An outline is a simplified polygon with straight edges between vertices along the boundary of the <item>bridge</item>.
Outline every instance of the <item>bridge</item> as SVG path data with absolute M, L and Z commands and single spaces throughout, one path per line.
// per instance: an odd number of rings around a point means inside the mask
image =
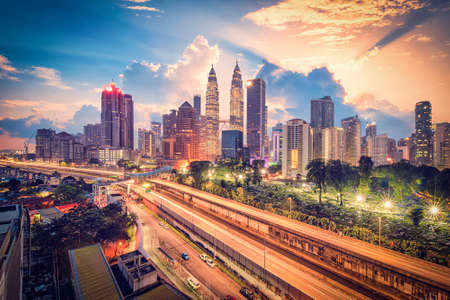
M 449 268 L 435 264 L 361 241 L 347 237 L 262 210 L 179 184 L 159 179 L 151 179 L 155 192 L 167 195 L 177 199 L 187 205 L 229 225 L 234 228 L 238 228 L 260 241 L 264 242 L 299 261 L 305 262 L 313 268 L 349 287 L 363 287 L 363 294 L 379 295 L 383 298 L 394 299 L 449 299 L 450 284 Z M 273 282 L 280 287 L 285 289 L 290 283 Z M 273 274 L 281 277 L 283 274 Z

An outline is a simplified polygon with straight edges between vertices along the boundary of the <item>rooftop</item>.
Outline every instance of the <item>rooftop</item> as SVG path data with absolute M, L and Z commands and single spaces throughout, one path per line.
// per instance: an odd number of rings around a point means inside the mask
M 76 294 L 82 299 L 123 299 L 120 289 L 115 279 L 108 263 L 99 244 L 96 244 L 76 249 L 69 250 L 69 255 L 74 281 L 74 289 L 76 290 Z

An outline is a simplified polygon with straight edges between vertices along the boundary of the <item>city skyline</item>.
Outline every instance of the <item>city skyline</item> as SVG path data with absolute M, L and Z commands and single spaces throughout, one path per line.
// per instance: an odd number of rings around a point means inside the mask
M 346 117 L 358 114 L 363 128 L 367 122 L 376 121 L 380 132 L 397 139 L 410 135 L 414 128 L 414 104 L 420 101 L 430 101 L 433 106 L 432 123 L 446 122 L 450 113 L 445 96 L 448 91 L 449 73 L 445 66 L 449 63 L 448 4 L 441 1 L 397 1 L 388 9 L 367 3 L 352 6 L 347 14 L 342 13 L 338 4 L 325 1 L 319 12 L 306 1 L 282 1 L 277 3 L 229 2 L 209 6 L 180 3 L 145 2 L 139 6 L 133 1 L 107 1 L 100 3 L 81 2 L 58 8 L 56 15 L 44 4 L 29 3 L 27 10 L 13 4 L 8 4 L 9 15 L 0 21 L 5 36 L 0 43 L 0 131 L 0 148 L 20 149 L 38 128 L 50 128 L 75 134 L 83 131 L 82 125 L 99 123 L 100 106 L 98 99 L 102 86 L 112 78 L 133 97 L 135 104 L 135 129 L 148 126 L 150 121 L 161 121 L 161 114 L 178 106 L 198 93 L 205 100 L 206 73 L 212 62 L 215 66 L 219 89 L 220 120 L 229 118 L 230 77 L 237 57 L 244 81 L 257 77 L 264 79 L 267 85 L 268 127 L 295 118 L 309 119 L 309 101 L 329 95 L 335 102 L 335 123 Z M 23 29 L 13 26 L 15 17 L 23 20 Z M 90 16 L 96 16 L 93 26 L 83 25 Z M 192 16 L 208 15 L 191 25 Z M 39 22 L 43 15 L 49 22 Z M 115 47 L 106 47 L 114 42 Z

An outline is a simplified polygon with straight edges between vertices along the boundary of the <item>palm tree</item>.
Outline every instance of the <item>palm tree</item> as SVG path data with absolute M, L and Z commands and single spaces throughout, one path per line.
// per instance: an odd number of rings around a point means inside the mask
M 322 189 L 325 187 L 326 171 L 325 165 L 322 159 L 313 159 L 307 166 L 308 173 L 306 178 L 308 182 L 312 182 L 316 184 L 318 186 L 319 190 L 319 203 L 322 204 Z
M 339 205 L 342 206 L 343 202 L 342 194 L 348 187 L 353 186 L 357 186 L 359 182 L 359 176 L 358 172 L 347 163 L 343 163 L 339 160 L 332 160 L 327 163 L 326 168 L 326 182 L 334 188 L 337 193 L 337 201 L 339 201 Z

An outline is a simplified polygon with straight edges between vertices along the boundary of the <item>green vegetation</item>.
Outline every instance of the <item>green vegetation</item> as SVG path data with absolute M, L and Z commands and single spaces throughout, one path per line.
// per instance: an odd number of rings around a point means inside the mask
M 447 266 L 449 265 L 450 249 L 448 242 L 450 231 L 448 220 L 448 198 L 450 194 L 450 170 L 446 169 L 440 172 L 435 168 L 426 166 L 416 167 L 405 161 L 375 168 L 370 158 L 361 156 L 359 167 L 354 167 L 339 161 L 329 161 L 326 165 L 321 161 L 312 161 L 308 166 L 307 181 L 312 182 L 313 192 L 306 182 L 261 182 L 255 177 L 260 176 L 262 166 L 256 165 L 250 166 L 244 163 L 223 162 L 204 170 L 199 181 L 203 183 L 199 188 L 205 191 L 316 226 L 374 244 L 378 244 L 378 217 L 381 217 L 381 246 Z M 175 180 L 181 183 L 193 186 L 193 173 L 175 174 Z
M 84 197 L 85 192 L 80 184 L 60 184 L 55 191 L 54 195 L 55 199 L 58 204 L 64 204 L 83 201 L 85 199 L 85 195 Z

